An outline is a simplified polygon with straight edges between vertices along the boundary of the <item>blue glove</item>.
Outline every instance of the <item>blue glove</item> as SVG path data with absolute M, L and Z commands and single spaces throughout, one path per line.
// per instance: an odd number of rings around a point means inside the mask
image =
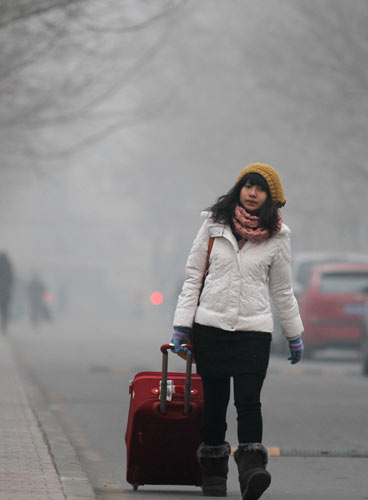
M 170 342 L 174 344 L 173 351 L 176 353 L 180 352 L 184 352 L 188 354 L 190 353 L 190 350 L 180 344 L 188 344 L 190 340 L 189 336 L 191 332 L 191 328 L 187 327 L 174 327 L 174 333 L 172 338 Z
M 291 360 L 291 364 L 295 364 L 299 362 L 302 358 L 304 350 L 303 342 L 302 341 L 301 337 L 297 337 L 299 338 L 289 341 L 289 347 L 291 356 L 287 358 L 289 359 L 287 360 Z

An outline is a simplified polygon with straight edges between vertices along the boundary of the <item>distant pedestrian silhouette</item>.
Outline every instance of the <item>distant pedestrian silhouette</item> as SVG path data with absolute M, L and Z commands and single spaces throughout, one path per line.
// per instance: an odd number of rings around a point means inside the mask
M 5 252 L 0 252 L 0 303 L 1 325 L 1 330 L 3 334 L 6 334 L 9 320 L 13 286 L 14 276 L 12 266 L 10 261 L 8 257 Z
M 46 287 L 42 280 L 37 276 L 39 275 L 34 275 L 31 280 L 28 284 L 27 288 L 27 292 L 29 308 L 29 314 L 30 320 L 33 326 L 37 327 L 41 321 L 51 321 L 51 314 L 45 302 Z

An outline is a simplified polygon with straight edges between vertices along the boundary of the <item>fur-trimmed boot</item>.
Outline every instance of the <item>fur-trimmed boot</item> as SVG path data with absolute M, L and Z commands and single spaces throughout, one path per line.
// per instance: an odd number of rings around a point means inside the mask
M 214 446 L 206 445 L 202 442 L 197 451 L 197 455 L 202 471 L 202 487 L 203 495 L 208 496 L 226 496 L 226 485 L 228 470 L 228 461 L 231 450 L 229 442 L 226 442 L 222 445 Z
M 234 457 L 238 467 L 240 487 L 243 500 L 258 500 L 271 483 L 271 475 L 266 469 L 266 465 L 268 462 L 268 453 L 266 448 L 260 443 L 247 443 L 245 444 L 239 444 L 238 449 L 234 452 Z

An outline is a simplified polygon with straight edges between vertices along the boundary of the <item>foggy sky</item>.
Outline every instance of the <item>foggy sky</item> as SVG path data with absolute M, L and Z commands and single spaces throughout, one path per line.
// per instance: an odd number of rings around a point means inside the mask
M 229 2 L 206 0 L 199 3 L 190 1 L 138 33 L 109 35 L 85 30 L 75 31 L 91 47 L 89 63 L 93 69 L 93 52 L 98 49 L 99 81 L 89 74 L 90 82 L 73 100 L 73 109 L 110 89 L 110 93 L 91 112 L 50 125 L 2 130 L 0 138 L 13 148 L 4 148 L 1 190 L 1 248 L 9 252 L 21 276 L 27 276 L 37 268 L 55 289 L 65 282 L 74 288 L 85 285 L 91 295 L 94 288 L 122 312 L 157 288 L 168 298 L 165 313 L 169 317 L 183 276 L 185 259 L 200 223 L 199 212 L 231 188 L 242 167 L 257 160 L 269 163 L 279 170 L 288 200 L 282 215 L 292 231 L 292 250 L 334 250 L 367 252 L 367 127 L 365 95 L 368 41 L 366 31 L 367 9 L 363 0 L 347 6 L 342 0 L 310 3 L 306 9 L 301 0 L 252 2 L 240 0 Z M 77 52 L 63 45 L 62 65 L 44 58 L 16 75 L 19 80 L 50 74 L 54 79 L 64 70 L 82 78 L 85 73 Z M 103 11 L 82 12 L 80 22 L 113 23 L 114 2 L 109 2 Z M 139 2 L 133 7 L 123 2 L 118 13 L 130 22 L 144 19 L 149 3 Z

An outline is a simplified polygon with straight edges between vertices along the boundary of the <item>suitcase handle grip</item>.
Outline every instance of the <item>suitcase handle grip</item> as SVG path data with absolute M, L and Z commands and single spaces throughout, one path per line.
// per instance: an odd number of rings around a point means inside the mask
M 163 344 L 160 349 L 163 355 L 162 362 L 162 378 L 161 383 L 160 404 L 159 409 L 161 413 L 165 414 L 167 410 L 167 386 L 168 364 L 168 350 L 171 350 L 172 344 Z M 186 346 L 191 352 L 187 355 L 186 364 L 186 374 L 184 390 L 184 415 L 189 414 L 191 407 L 190 408 L 191 388 L 192 358 L 192 353 L 193 347 L 190 343 Z
M 160 347 L 160 349 L 162 353 L 166 353 L 174 347 L 174 344 L 170 343 L 169 344 L 165 344 Z M 193 345 L 191 344 L 181 344 L 186 347 L 191 351 L 193 352 Z

